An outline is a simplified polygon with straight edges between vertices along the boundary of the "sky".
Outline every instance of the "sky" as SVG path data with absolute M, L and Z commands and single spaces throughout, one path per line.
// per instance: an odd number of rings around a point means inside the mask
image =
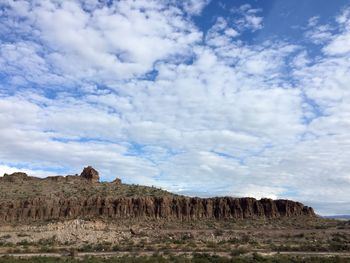
M 313 207 L 321 215 L 350 214 L 350 0 L 187 0 L 67 1 L 52 0 L 28 1 L 0 0 L 0 174 L 21 171 L 36 176 L 79 174 L 84 166 L 91 165 L 98 170 L 103 181 L 110 181 L 117 177 L 126 183 L 152 185 L 180 194 L 205 197 L 214 196 L 243 196 L 293 199 Z

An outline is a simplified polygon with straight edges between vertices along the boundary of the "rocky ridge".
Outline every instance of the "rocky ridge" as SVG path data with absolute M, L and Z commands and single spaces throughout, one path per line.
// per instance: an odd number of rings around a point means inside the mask
M 251 198 L 217 197 L 211 198 L 204 198 L 181 196 L 170 193 L 156 188 L 123 184 L 119 178 L 110 183 L 99 182 L 99 176 L 97 171 L 91 167 L 85 167 L 80 176 L 60 176 L 48 177 L 43 179 L 29 176 L 22 173 L 16 173 L 0 178 L 0 222 L 30 222 L 54 220 L 105 218 L 113 219 L 142 218 L 177 220 L 228 219 L 302 217 L 316 217 L 313 209 L 300 203 L 289 200 L 274 200 L 265 198 L 258 200 Z

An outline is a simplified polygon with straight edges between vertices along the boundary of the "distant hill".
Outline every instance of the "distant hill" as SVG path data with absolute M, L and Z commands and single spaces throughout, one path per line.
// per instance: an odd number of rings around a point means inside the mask
M 153 187 L 123 184 L 118 178 L 111 182 L 99 182 L 99 174 L 93 167 L 85 167 L 80 175 L 56 176 L 44 178 L 31 177 L 24 173 L 5 174 L 0 180 L 0 222 L 25 222 L 72 219 L 80 218 L 85 219 L 95 218 L 118 219 L 143 218 L 160 218 L 176 220 L 229 219 L 264 218 L 303 217 L 316 217 L 312 208 L 305 206 L 301 203 L 288 200 L 275 200 L 264 198 L 260 200 L 253 198 L 218 197 L 210 198 L 204 198 L 181 196 Z
M 332 216 L 323 216 L 323 218 L 333 219 L 344 220 L 350 220 L 350 215 L 334 215 Z

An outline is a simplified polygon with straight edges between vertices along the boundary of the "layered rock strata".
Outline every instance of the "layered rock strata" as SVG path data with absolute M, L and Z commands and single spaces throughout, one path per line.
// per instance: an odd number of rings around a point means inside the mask
M 179 197 L 142 197 L 122 198 L 104 197 L 57 199 L 46 199 L 38 197 L 30 200 L 0 202 L 0 222 L 31 221 L 53 220 L 58 219 L 91 218 L 99 217 L 112 218 L 158 218 L 188 220 L 201 219 L 228 219 L 232 218 L 236 219 L 255 218 L 277 218 L 284 217 L 315 216 L 313 209 L 297 202 L 286 200 L 277 200 L 265 199 L 257 200 L 253 198 L 237 198 L 227 197 L 207 198 L 203 199 L 199 198 Z
M 38 195 L 13 199 L 7 198 L 0 201 L 0 222 L 30 222 L 52 220 L 99 218 L 123 219 L 132 218 L 159 218 L 173 220 L 229 219 L 266 218 L 299 217 L 316 217 L 313 209 L 298 202 L 287 200 L 281 200 L 245 198 L 224 197 L 206 198 L 179 196 L 170 193 L 163 196 L 152 196 L 148 195 L 140 196 L 120 196 L 111 194 L 105 195 L 97 193 L 86 197 L 84 193 L 71 195 L 67 197 L 61 196 L 43 196 L 39 190 Z M 61 182 L 76 183 L 78 187 L 83 184 L 84 180 L 91 180 L 91 176 L 80 176 L 65 177 L 53 177 L 45 179 L 38 179 L 17 173 L 12 175 L 7 175 L 0 180 L 0 184 L 13 184 L 13 186 L 34 183 L 38 184 L 43 182 L 39 180 L 49 180 L 50 184 L 57 184 Z M 94 189 L 100 189 L 97 187 L 106 187 L 110 184 L 114 187 L 122 187 L 126 185 L 117 186 L 113 183 L 99 183 L 96 176 L 92 179 L 97 183 L 90 186 Z

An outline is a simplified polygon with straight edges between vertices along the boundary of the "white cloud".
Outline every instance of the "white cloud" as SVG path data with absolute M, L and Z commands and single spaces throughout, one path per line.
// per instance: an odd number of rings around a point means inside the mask
M 311 39 L 314 43 L 318 44 L 322 44 L 330 40 L 331 40 L 332 36 L 331 29 L 329 26 L 325 25 L 319 25 L 321 26 L 316 26 L 311 28 L 310 30 L 306 32 L 306 36 Z
M 263 17 L 256 15 L 262 11 L 261 9 L 256 9 L 252 8 L 250 4 L 245 4 L 237 8 L 230 9 L 233 14 L 238 16 L 238 18 L 234 20 L 234 24 L 236 25 L 239 30 L 250 30 L 254 32 L 263 28 Z
M 246 23 L 248 23 L 249 28 L 250 28 L 254 31 L 261 29 L 262 29 L 263 25 L 262 24 L 263 19 L 264 18 L 253 15 L 249 15 L 245 16 Z
M 293 66 L 296 68 L 302 68 L 308 66 L 308 65 L 310 62 L 310 60 L 306 51 L 304 50 L 295 56 L 293 60 Z
M 348 8 L 343 11 L 341 15 L 337 17 L 338 26 L 340 30 L 340 32 L 333 35 L 329 44 L 325 46 L 323 50 L 326 54 L 333 55 L 342 55 L 350 52 L 350 8 Z
M 157 1 L 115 2 L 109 8 L 103 7 L 91 10 L 89 14 L 84 10 L 79 2 L 72 1 L 59 4 L 49 1 L 45 2 L 31 3 L 29 8 L 17 8 L 18 4 L 10 1 L 12 8 L 7 11 L 8 15 L 15 20 L 17 15 L 24 16 L 31 26 L 27 33 L 33 36 L 33 45 L 44 42 L 48 47 L 39 59 L 38 55 L 39 51 L 28 54 L 22 54 L 19 49 L 13 56 L 25 56 L 32 60 L 46 59 L 38 64 L 47 63 L 51 70 L 54 69 L 57 75 L 63 74 L 68 78 L 79 79 L 83 78 L 101 82 L 107 82 L 130 78 L 144 74 L 151 70 L 155 62 L 160 59 L 165 59 L 171 56 L 187 54 L 190 50 L 191 45 L 200 39 L 201 33 L 196 30 L 189 19 L 180 16 L 181 12 L 175 6 L 164 10 L 165 4 Z M 193 3 L 192 8 L 200 8 Z M 36 77 L 34 81 L 40 81 L 40 77 Z M 157 52 L 152 51 L 157 45 Z M 21 65 L 22 61 L 15 61 Z
M 183 6 L 185 11 L 190 14 L 193 15 L 198 15 L 201 13 L 205 6 L 206 6 L 209 4 L 210 0 L 186 0 L 181 2 Z
M 230 37 L 235 37 L 239 36 L 239 33 L 235 30 L 231 28 L 229 28 L 224 31 L 225 35 L 229 36 Z
M 345 33 L 335 37 L 324 49 L 325 53 L 327 53 L 333 55 L 341 55 L 350 52 L 350 30 Z
M 308 21 L 308 25 L 309 27 L 313 27 L 317 25 L 319 21 L 320 17 L 318 16 L 315 16 L 311 17 Z
M 243 5 L 239 8 L 235 8 L 231 9 L 232 16 L 224 17 L 219 16 L 216 20 L 214 24 L 207 33 L 206 37 L 207 43 L 213 46 L 218 46 L 227 45 L 231 43 L 232 38 L 236 38 L 243 32 L 247 30 L 253 31 L 253 32 L 263 28 L 263 17 L 256 15 L 262 10 L 258 9 L 254 9 L 249 5 Z
M 350 7 L 346 8 L 342 11 L 340 15 L 338 15 L 336 19 L 339 24 L 347 25 L 347 26 L 349 25 L 350 15 L 350 8 L 348 8 Z

